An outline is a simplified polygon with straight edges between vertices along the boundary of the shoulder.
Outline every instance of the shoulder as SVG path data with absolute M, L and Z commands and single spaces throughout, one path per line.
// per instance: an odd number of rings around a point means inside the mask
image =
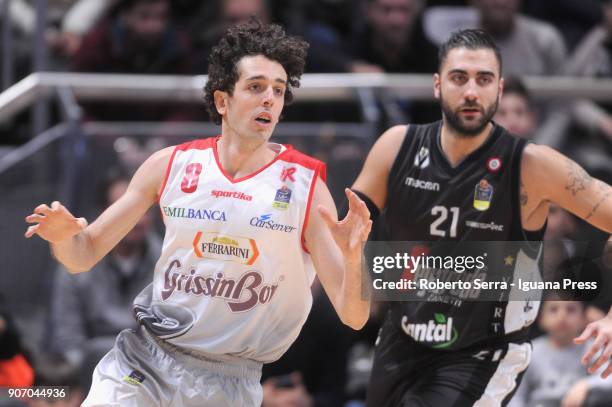
M 216 137 L 208 137 L 208 138 L 192 140 L 175 146 L 170 147 L 172 150 L 176 149 L 177 151 L 200 150 L 204 150 L 209 149 L 214 147 L 217 139 Z
M 280 155 L 280 160 L 288 162 L 299 164 L 313 169 L 325 164 L 320 160 L 299 151 L 290 146 L 286 146 L 287 149 Z
M 406 138 L 409 129 L 409 125 L 396 125 L 385 131 L 379 138 L 373 146 L 372 151 L 382 155 L 389 156 L 394 159 Z
M 562 165 L 566 158 L 564 155 L 550 147 L 544 145 L 540 145 L 532 143 L 528 143 L 523 150 L 522 165 L 522 172 L 534 177 L 540 176 L 547 176 L 546 172 L 557 168 Z
M 215 136 L 209 138 L 192 140 L 184 143 L 164 148 L 155 153 L 149 158 L 166 169 L 173 160 L 176 155 L 196 151 L 201 151 L 211 149 L 215 146 L 216 140 Z

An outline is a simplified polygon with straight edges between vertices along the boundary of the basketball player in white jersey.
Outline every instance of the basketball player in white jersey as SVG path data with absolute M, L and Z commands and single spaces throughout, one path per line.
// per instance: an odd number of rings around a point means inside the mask
M 325 164 L 285 146 L 268 142 L 286 102 L 291 102 L 293 88 L 299 86 L 308 44 L 287 34 L 277 25 L 263 26 L 258 20 L 229 29 L 211 55 L 205 101 L 214 120 L 221 123 L 222 135 L 160 150 L 145 161 L 135 174 L 125 195 L 109 208 L 92 224 L 74 216 L 58 202 L 39 206 L 26 219 L 30 224 L 25 237 L 37 235 L 50 242 L 55 257 L 74 273 L 87 271 L 114 247 L 154 202 L 160 205 L 166 229 L 162 252 L 155 269 L 154 280 L 134 301 L 135 315 L 141 324 L 139 330 L 121 332 L 113 349 L 100 361 L 93 375 L 93 386 L 83 406 L 260 406 L 262 398 L 260 376 L 261 364 L 277 360 L 297 337 L 312 304 L 310 287 L 316 272 L 342 321 L 357 330 L 367 322 L 370 302 L 361 296 L 361 250 L 371 228 L 367 206 L 348 189 L 349 212 L 344 220 L 338 222 L 335 205 L 325 184 Z

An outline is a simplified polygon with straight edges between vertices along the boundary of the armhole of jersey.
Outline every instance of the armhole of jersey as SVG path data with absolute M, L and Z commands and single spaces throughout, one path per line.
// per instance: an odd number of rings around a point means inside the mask
M 387 196 L 389 196 L 396 182 L 396 178 L 400 176 L 400 171 L 403 159 L 406 158 L 410 143 L 413 138 L 416 131 L 416 125 L 409 124 L 403 140 L 399 150 L 390 169 L 388 180 L 387 189 Z M 385 209 L 386 208 L 382 208 L 381 211 Z
M 302 223 L 301 242 L 302 249 L 307 253 L 310 254 L 305 241 L 305 232 L 308 224 L 314 191 L 317 182 L 319 177 L 324 182 L 326 182 L 326 165 L 321 162 L 317 167 L 310 186 L 309 190 L 304 219 Z
M 166 186 L 171 170 L 173 162 L 175 155 L 178 150 L 180 146 L 176 146 L 173 151 L 167 166 L 165 175 L 164 180 L 158 194 L 158 200 L 157 198 L 158 205 L 159 205 Z
M 539 230 L 531 231 L 523 229 L 522 218 L 522 212 L 520 202 L 520 188 L 521 180 L 522 162 L 524 151 L 528 142 L 523 139 L 519 139 L 517 144 L 516 151 L 518 155 L 513 163 L 512 173 L 517 179 L 512 184 L 512 191 L 511 195 L 513 211 L 517 211 L 518 216 L 514 217 L 519 220 L 513 226 L 513 232 L 510 240 L 522 240 L 528 242 L 532 241 L 533 242 L 541 241 L 543 237 L 543 233 L 546 227 L 547 221 Z

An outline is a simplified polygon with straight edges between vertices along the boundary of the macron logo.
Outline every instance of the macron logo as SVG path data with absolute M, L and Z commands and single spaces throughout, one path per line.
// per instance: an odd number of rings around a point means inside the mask
M 440 187 L 439 183 L 435 182 L 425 181 L 418 179 L 413 178 L 411 177 L 407 177 L 405 183 L 405 185 L 415 188 L 420 189 L 431 191 L 439 191 Z

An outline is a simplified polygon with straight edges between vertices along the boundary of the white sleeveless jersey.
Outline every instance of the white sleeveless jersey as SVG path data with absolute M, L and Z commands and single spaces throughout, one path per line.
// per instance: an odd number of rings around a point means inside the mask
M 213 354 L 226 354 L 268 363 L 278 359 L 297 337 L 313 303 L 310 288 L 315 275 L 311 259 L 304 245 L 304 234 L 316 177 L 325 178 L 325 164 L 286 146 L 276 145 L 280 152 L 274 161 L 249 176 L 233 179 L 224 172 L 219 163 L 216 147 L 217 137 L 185 143 L 176 147 L 169 163 L 159 202 L 166 230 L 161 256 L 156 265 L 153 282 L 134 301 L 136 318 L 155 334 L 171 343 L 189 350 Z

